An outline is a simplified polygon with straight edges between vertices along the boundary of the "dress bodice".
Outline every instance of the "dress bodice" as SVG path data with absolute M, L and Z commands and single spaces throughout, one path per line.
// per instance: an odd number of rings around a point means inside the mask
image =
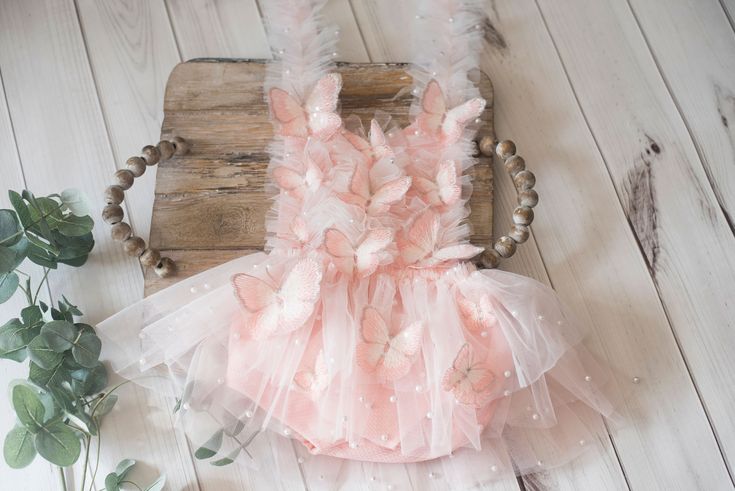
M 270 88 L 269 100 L 277 138 L 270 169 L 277 192 L 271 218 L 267 224 L 269 248 L 288 253 L 319 254 L 342 273 L 365 278 L 379 269 L 442 267 L 474 256 L 483 250 L 468 243 L 469 230 L 467 201 L 471 190 L 470 179 L 463 172 L 475 162 L 470 155 L 470 137 L 486 104 L 482 98 L 473 98 L 454 108 L 448 108 L 440 84 L 433 80 L 428 83 L 421 98 L 421 108 L 407 128 L 399 128 L 389 123 L 384 128 L 373 118 L 367 136 L 360 129 L 351 131 L 345 128 L 337 111 L 341 79 L 337 73 L 330 73 L 318 80 L 303 103 L 284 89 Z

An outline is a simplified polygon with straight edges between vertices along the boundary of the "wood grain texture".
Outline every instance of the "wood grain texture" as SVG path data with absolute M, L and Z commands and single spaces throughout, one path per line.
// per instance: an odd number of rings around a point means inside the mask
M 730 301 L 733 294 L 721 285 L 735 285 L 735 239 L 709 182 L 686 126 L 659 73 L 631 12 L 626 5 L 572 0 L 571 5 L 577 14 L 571 19 L 556 1 L 540 0 L 539 4 L 553 36 L 580 104 L 613 180 L 621 203 L 646 260 L 647 265 L 688 366 L 710 420 L 717 429 L 720 444 L 731 467 L 735 456 L 735 423 L 730 414 L 735 402 L 735 388 L 729 358 L 735 350 L 735 305 Z M 592 56 L 596 49 L 604 49 L 609 59 Z M 705 236 L 708 240 L 691 240 Z
M 161 137 L 181 136 L 191 143 L 192 149 L 188 155 L 159 164 L 151 237 L 152 246 L 162 250 L 207 251 L 216 259 L 221 248 L 227 251 L 239 249 L 249 251 L 263 246 L 265 233 L 264 224 L 266 212 L 272 204 L 264 188 L 267 180 L 266 170 L 269 158 L 266 149 L 272 137 L 272 128 L 262 93 L 263 63 L 217 60 L 195 61 L 180 64 L 171 74 L 164 104 L 165 117 Z M 406 124 L 410 97 L 394 97 L 403 89 L 410 86 L 411 80 L 400 65 L 345 65 L 338 67 L 345 83 L 341 94 L 342 114 L 360 116 L 365 126 L 377 110 L 390 115 L 397 124 Z M 483 157 L 473 171 L 474 190 L 470 201 L 474 244 L 489 245 L 492 233 L 492 170 L 489 159 Z M 492 85 L 485 76 L 480 91 L 488 101 L 481 135 L 494 135 L 492 121 Z M 207 262 L 198 271 L 190 262 L 184 266 L 187 274 L 200 271 L 212 265 Z

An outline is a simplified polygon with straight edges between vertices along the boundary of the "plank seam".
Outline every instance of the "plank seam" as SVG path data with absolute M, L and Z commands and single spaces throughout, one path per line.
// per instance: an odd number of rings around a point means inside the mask
M 724 0 L 719 0 L 719 3 L 722 9 L 724 14 L 728 20 L 728 21 L 735 36 L 735 24 L 731 15 L 730 14 L 729 10 L 725 7 L 724 2 Z
M 368 57 L 369 62 L 373 61 L 372 53 L 371 55 L 368 45 L 365 40 L 365 36 L 361 27 L 353 5 L 351 0 L 347 0 L 347 3 L 350 9 L 350 11 L 357 27 L 358 33 L 364 49 Z
M 180 63 L 183 59 L 183 56 L 179 40 L 173 20 L 173 16 L 171 14 L 169 5 L 167 0 L 163 0 L 163 4 L 171 31 L 176 48 L 178 56 Z

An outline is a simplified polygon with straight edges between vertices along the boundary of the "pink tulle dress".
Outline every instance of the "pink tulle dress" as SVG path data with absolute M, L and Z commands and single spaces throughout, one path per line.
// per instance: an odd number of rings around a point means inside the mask
M 457 487 L 564 463 L 598 439 L 589 425 L 599 414 L 611 415 L 612 407 L 601 391 L 607 376 L 580 345 L 580 333 L 552 290 L 532 279 L 496 270 L 477 269 L 470 260 L 483 250 L 469 243 L 468 205 L 471 184 L 466 172 L 473 164 L 472 140 L 485 104 L 468 75 L 477 65 L 481 40 L 479 5 L 472 1 L 438 0 L 425 2 L 425 12 L 417 17 L 412 124 L 400 129 L 385 119 L 371 121 L 368 132 L 344 123 L 337 109 L 342 81 L 331 65 L 335 31 L 319 26 L 319 5 L 309 1 L 279 0 L 265 3 L 271 42 L 277 55 L 266 80 L 266 94 L 275 128 L 269 169 L 275 197 L 267 222 L 266 252 L 246 256 L 187 279 L 123 310 L 99 326 L 114 370 L 179 397 L 183 424 L 194 444 L 219 463 L 237 460 L 256 466 L 266 450 L 256 444 L 258 434 L 299 445 L 309 452 L 298 462 L 333 486 L 343 463 L 356 460 L 376 467 L 370 474 L 379 476 L 381 465 L 435 461 L 443 470 L 437 473 Z

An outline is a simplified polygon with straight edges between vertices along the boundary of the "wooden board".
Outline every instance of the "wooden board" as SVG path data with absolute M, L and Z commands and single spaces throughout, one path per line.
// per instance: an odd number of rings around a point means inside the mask
M 177 65 L 169 78 L 164 103 L 163 139 L 181 135 L 193 145 L 188 156 L 169 160 L 158 166 L 150 239 L 151 245 L 177 260 L 180 270 L 175 277 L 162 280 L 150 272 L 146 275 L 146 294 L 235 257 L 262 248 L 265 234 L 264 221 L 271 204 L 270 195 L 264 190 L 269 156 L 266 149 L 272 138 L 272 129 L 262 91 L 265 64 L 260 61 L 210 59 L 200 59 Z M 411 78 L 401 64 L 339 64 L 338 69 L 345 83 L 341 96 L 341 108 L 343 116 L 358 115 L 366 128 L 376 111 L 387 113 L 400 125 L 407 124 L 410 99 Z M 492 159 L 483 157 L 472 172 L 474 190 L 471 200 L 472 243 L 488 247 L 492 233 Z M 488 100 L 480 135 L 493 135 L 493 90 L 489 78 L 483 74 L 479 85 L 482 95 Z

